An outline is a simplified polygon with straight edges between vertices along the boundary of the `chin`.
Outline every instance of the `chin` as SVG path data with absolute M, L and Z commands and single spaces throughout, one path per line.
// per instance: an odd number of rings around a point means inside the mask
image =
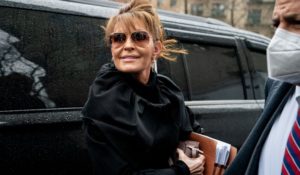
M 140 71 L 141 70 L 133 66 L 116 66 L 116 67 L 120 72 L 129 73 L 136 73 Z

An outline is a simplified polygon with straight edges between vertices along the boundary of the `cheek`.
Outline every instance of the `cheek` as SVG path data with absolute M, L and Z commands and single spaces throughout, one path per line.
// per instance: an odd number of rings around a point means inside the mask
M 118 57 L 118 56 L 120 53 L 120 49 L 116 48 L 111 48 L 111 52 L 113 57 Z
M 114 57 L 114 50 L 115 49 L 111 48 L 111 52 L 113 57 Z
M 154 56 L 153 52 L 151 48 L 148 48 L 144 53 L 144 55 L 143 55 L 145 59 L 144 62 L 148 64 L 151 63 Z
M 144 56 L 148 58 L 149 56 L 151 60 L 154 55 L 154 48 L 151 44 L 150 46 L 142 48 L 141 50 L 143 50 L 143 52 Z

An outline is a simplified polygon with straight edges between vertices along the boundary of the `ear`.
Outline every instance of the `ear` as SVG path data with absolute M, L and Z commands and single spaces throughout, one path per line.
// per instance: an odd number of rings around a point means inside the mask
M 156 41 L 154 44 L 154 59 L 157 59 L 160 54 L 162 49 L 162 45 L 161 41 Z

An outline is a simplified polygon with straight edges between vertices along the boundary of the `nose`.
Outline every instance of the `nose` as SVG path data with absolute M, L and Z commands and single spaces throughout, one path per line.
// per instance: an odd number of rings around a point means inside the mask
M 134 43 L 131 38 L 132 37 L 127 37 L 127 38 L 124 44 L 124 50 L 125 50 L 129 51 L 134 50 Z

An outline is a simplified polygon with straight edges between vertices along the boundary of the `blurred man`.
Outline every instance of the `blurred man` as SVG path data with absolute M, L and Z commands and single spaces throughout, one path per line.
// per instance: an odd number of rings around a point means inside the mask
M 267 50 L 267 56 L 269 80 L 266 85 L 266 95 L 265 108 L 244 144 L 239 151 L 237 157 L 225 173 L 227 175 L 259 175 L 300 174 L 300 129 L 299 125 L 300 117 L 299 107 L 300 101 L 300 0 L 276 0 L 273 16 L 273 25 L 277 28 Z

